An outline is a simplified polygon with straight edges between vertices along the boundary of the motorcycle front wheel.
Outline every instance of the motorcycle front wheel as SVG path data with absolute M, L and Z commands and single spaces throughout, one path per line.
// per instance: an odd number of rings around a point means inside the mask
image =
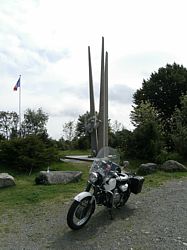
M 67 216 L 67 223 L 70 228 L 74 230 L 77 230 L 83 227 L 89 220 L 91 216 L 95 209 L 95 202 L 90 203 L 91 197 L 89 196 L 87 197 L 86 197 L 79 202 L 75 200 L 73 202 L 70 208 L 69 209 Z

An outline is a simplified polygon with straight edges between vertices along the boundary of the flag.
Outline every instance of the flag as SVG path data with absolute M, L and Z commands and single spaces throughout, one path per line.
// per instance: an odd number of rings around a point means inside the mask
M 20 76 L 16 84 L 13 89 L 15 91 L 17 91 L 17 88 L 20 87 Z

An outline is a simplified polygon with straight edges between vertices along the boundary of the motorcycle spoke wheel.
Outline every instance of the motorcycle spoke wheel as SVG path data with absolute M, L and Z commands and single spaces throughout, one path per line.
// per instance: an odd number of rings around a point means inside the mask
M 91 216 L 94 210 L 95 206 L 95 204 L 94 203 L 90 203 L 91 197 L 87 197 L 80 201 L 81 202 L 75 201 L 73 202 L 69 210 L 67 217 L 67 223 L 71 229 L 75 229 L 73 230 L 79 229 L 85 225 L 87 223 Z

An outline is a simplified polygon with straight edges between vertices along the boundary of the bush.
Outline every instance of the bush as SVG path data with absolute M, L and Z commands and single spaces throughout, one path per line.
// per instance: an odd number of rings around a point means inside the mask
M 155 123 L 153 122 L 148 122 L 144 124 L 137 127 L 132 133 L 127 142 L 127 151 L 126 153 L 128 157 L 142 159 L 146 159 L 152 161 L 154 161 L 156 157 L 160 152 L 161 148 L 161 144 L 160 133 Z
M 46 167 L 52 162 L 57 160 L 57 152 L 55 148 L 49 146 L 42 141 L 39 137 L 32 135 L 33 136 L 28 136 L 25 138 L 17 138 L 10 140 L 8 140 L 1 142 L 0 147 L 0 161 L 4 163 L 6 165 L 19 171 L 25 171 L 30 172 L 33 170 L 37 170 L 41 168 L 42 167 Z
M 179 155 L 180 154 L 184 159 L 187 159 L 187 128 L 185 127 L 181 127 L 179 131 L 175 131 L 175 134 L 172 135 L 172 137 L 175 147 L 175 149 Z
M 84 150 L 89 149 L 90 148 L 90 144 L 89 137 L 87 136 L 81 136 L 78 140 L 77 145 L 77 149 Z
M 156 158 L 156 162 L 160 164 L 161 164 L 168 160 L 174 160 L 180 162 L 184 161 L 183 160 L 181 156 L 176 152 L 168 152 L 165 150 L 161 150 L 161 152 Z

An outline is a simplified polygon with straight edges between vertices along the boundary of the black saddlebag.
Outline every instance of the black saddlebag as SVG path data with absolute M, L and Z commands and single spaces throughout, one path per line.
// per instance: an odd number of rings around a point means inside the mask
M 144 180 L 144 177 L 140 176 L 135 176 L 131 178 L 130 179 L 130 188 L 132 193 L 137 194 L 141 192 Z

